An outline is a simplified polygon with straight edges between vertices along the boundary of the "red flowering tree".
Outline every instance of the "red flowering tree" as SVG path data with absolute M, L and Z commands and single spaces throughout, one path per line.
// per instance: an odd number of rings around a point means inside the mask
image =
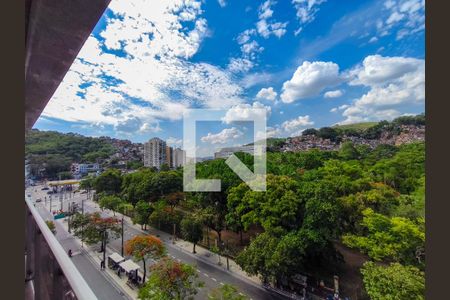
M 167 257 L 165 257 L 151 267 L 151 274 L 148 281 L 139 291 L 138 298 L 143 300 L 152 299 L 156 299 L 169 300 L 174 299 L 178 300 L 187 299 L 193 299 L 193 296 L 197 294 L 197 289 L 203 287 L 204 283 L 198 280 L 198 275 L 194 267 L 187 264 L 181 263 Z
M 109 217 L 105 218 L 101 217 L 100 213 L 96 212 L 91 214 L 76 214 L 73 219 L 71 224 L 75 235 L 79 237 L 88 244 L 95 244 L 101 242 L 101 251 L 103 251 L 103 259 L 105 262 L 106 256 L 106 246 L 108 241 L 112 238 L 118 238 L 121 233 L 120 221 L 113 217 Z
M 125 250 L 126 254 L 131 255 L 138 260 L 142 260 L 143 264 L 144 273 L 143 274 L 143 282 L 145 282 L 146 272 L 146 264 L 145 260 L 148 258 L 159 258 L 165 254 L 165 248 L 160 239 L 154 236 L 150 235 L 140 235 L 133 238 L 127 241 L 125 245 Z

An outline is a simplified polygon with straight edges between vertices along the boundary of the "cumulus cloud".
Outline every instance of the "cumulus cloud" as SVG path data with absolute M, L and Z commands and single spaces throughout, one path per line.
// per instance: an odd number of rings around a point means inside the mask
M 232 122 L 237 119 L 243 121 L 252 121 L 256 119 L 261 119 L 266 117 L 268 118 L 271 112 L 271 106 L 266 106 L 257 101 L 250 105 L 249 103 L 239 104 L 234 106 L 227 111 L 222 121 L 228 124 Z
M 332 90 L 334 91 L 329 91 L 324 94 L 324 97 L 327 98 L 337 98 L 342 96 L 343 95 L 343 91 L 341 90 Z
M 310 126 L 314 124 L 314 122 L 310 120 L 310 116 L 308 115 L 304 115 L 306 116 L 300 116 L 296 118 L 289 120 L 286 121 L 282 123 L 282 128 L 287 132 L 293 132 L 297 131 L 302 128 L 304 129 L 305 127 Z
M 293 119 L 287 120 L 280 124 L 278 124 L 272 127 L 267 127 L 267 131 L 266 134 L 268 138 L 272 137 L 289 136 L 296 136 L 300 135 L 302 131 L 314 124 L 309 115 L 305 115 L 303 116 L 299 116 Z
M 183 109 L 190 107 L 228 108 L 241 102 L 242 87 L 234 81 L 230 71 L 205 63 L 193 63 L 188 61 L 198 50 L 202 42 L 209 34 L 206 20 L 202 16 L 202 1 L 197 0 L 187 1 L 177 0 L 173 1 L 155 0 L 150 3 L 144 0 L 128 1 L 113 0 L 108 7 L 110 13 L 105 28 L 97 35 L 90 35 L 56 92 L 43 112 L 43 116 L 51 117 L 68 121 L 112 125 L 117 129 L 156 130 L 155 124 L 160 120 L 175 120 L 181 118 Z M 140 124 L 134 119 L 128 116 L 132 116 L 141 120 Z
M 224 144 L 230 141 L 231 140 L 236 139 L 243 136 L 243 134 L 241 131 L 234 127 L 230 128 L 227 128 L 216 134 L 209 133 L 205 136 L 201 137 L 201 141 L 205 143 L 218 144 Z
M 349 72 L 352 77 L 350 85 L 360 85 L 369 87 L 369 91 L 359 98 L 354 101 L 351 106 L 344 110 L 343 115 L 346 119 L 341 123 L 350 123 L 364 121 L 384 119 L 389 120 L 401 115 L 400 108 L 406 106 L 414 106 L 423 105 L 425 98 L 425 67 L 424 60 L 420 59 L 403 57 L 383 57 L 379 55 L 373 55 L 365 58 L 362 64 Z
M 269 87 L 267 88 L 263 88 L 257 93 L 256 98 L 259 99 L 264 99 L 268 100 L 273 101 L 275 100 L 277 96 L 277 92 L 274 91 L 273 87 Z
M 282 88 L 281 99 L 284 103 L 291 103 L 297 100 L 312 97 L 318 95 L 324 88 L 335 86 L 343 81 L 339 72 L 339 66 L 332 62 L 327 62 L 317 61 L 313 62 L 305 61 L 302 65 L 297 68 L 291 79 L 285 82 L 284 83 Z

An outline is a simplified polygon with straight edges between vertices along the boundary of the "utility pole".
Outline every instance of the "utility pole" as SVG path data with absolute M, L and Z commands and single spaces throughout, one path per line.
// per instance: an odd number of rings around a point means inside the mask
M 81 237 L 81 243 L 83 249 L 84 243 L 84 228 L 83 221 L 84 223 L 84 218 L 83 219 L 81 226 L 82 230 Z M 82 216 L 84 217 L 84 205 L 84 200 L 82 200 Z
M 124 217 L 122 213 L 121 228 L 121 255 L 123 258 L 124 252 Z
M 71 225 L 70 227 L 71 223 L 70 225 L 71 217 L 71 205 L 69 201 L 68 206 L 68 215 L 69 213 L 68 218 L 68 232 L 71 233 Z

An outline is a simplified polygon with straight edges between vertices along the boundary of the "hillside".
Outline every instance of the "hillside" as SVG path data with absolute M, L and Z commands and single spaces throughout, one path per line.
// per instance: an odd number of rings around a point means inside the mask
M 342 125 L 334 125 L 333 127 L 337 129 L 346 130 L 361 130 L 363 131 L 368 129 L 378 124 L 378 122 L 363 122 L 359 123 L 350 124 Z
M 31 167 L 31 172 L 34 176 L 45 175 L 51 178 L 55 178 L 62 173 L 63 177 L 68 175 L 64 173 L 68 171 L 72 162 L 77 162 L 90 163 L 101 162 L 109 158 L 118 151 L 113 142 L 122 141 L 103 137 L 99 138 L 87 137 L 79 134 L 71 133 L 62 133 L 54 131 L 41 131 L 34 129 L 25 134 L 25 155 Z M 131 141 L 124 141 L 127 142 L 131 144 Z

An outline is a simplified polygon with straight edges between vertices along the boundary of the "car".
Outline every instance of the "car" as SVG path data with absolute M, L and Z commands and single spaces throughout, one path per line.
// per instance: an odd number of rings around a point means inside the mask
M 86 194 L 87 192 L 88 191 L 83 191 L 79 194 Z
M 40 190 L 49 190 L 49 188 L 48 187 L 44 187 Z
M 50 194 L 48 195 L 55 193 L 52 191 L 48 191 L 47 194 Z
M 36 203 L 41 202 L 42 202 L 42 199 L 38 198 L 40 199 L 38 199 L 34 202 L 38 202 Z
M 31 194 L 27 194 L 27 197 L 31 197 Z

